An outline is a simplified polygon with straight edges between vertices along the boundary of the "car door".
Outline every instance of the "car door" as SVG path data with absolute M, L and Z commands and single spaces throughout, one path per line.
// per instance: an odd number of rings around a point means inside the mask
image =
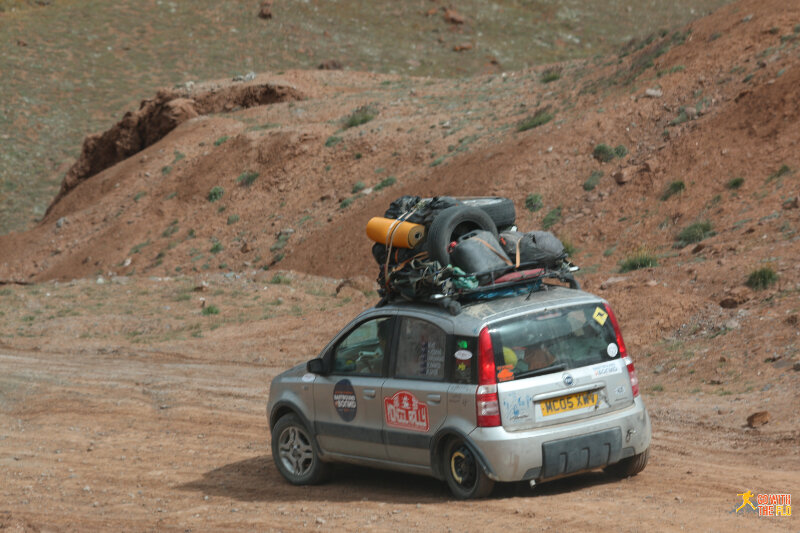
M 320 447 L 325 452 L 357 457 L 385 459 L 386 453 L 382 437 L 382 412 L 380 394 L 387 368 L 395 320 L 392 315 L 370 317 L 352 326 L 325 354 L 326 362 L 331 370 L 328 375 L 316 377 L 314 384 L 315 429 Z
M 398 315 L 398 337 L 390 364 L 389 377 L 384 381 L 381 395 L 382 399 L 384 430 L 384 439 L 389 460 L 410 464 L 428 466 L 430 459 L 430 444 L 432 435 L 443 424 L 447 414 L 447 392 L 449 385 L 446 381 L 446 354 L 450 349 L 448 343 L 453 329 L 449 322 L 434 315 Z

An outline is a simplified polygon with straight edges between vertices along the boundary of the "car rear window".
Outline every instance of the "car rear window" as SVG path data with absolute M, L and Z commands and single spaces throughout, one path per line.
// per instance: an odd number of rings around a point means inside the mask
M 490 326 L 490 332 L 499 382 L 546 374 L 595 364 L 617 358 L 619 353 L 613 326 L 602 303 L 548 309 L 507 320 Z

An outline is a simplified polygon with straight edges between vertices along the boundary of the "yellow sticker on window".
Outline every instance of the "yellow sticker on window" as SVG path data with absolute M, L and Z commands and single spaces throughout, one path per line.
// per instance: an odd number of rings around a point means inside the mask
M 608 317 L 608 313 L 599 307 L 597 307 L 594 312 L 593 317 L 602 327 L 604 325 Z

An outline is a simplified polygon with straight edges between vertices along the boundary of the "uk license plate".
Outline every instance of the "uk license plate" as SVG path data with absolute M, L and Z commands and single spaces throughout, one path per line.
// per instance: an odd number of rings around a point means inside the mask
M 597 392 L 584 392 L 546 400 L 540 403 L 543 416 L 547 416 L 570 411 L 587 407 L 592 407 L 596 405 L 598 396 Z

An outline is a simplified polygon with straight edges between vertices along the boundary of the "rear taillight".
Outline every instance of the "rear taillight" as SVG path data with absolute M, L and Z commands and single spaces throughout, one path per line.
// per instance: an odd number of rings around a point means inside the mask
M 608 304 L 605 304 L 605 308 L 614 330 L 619 351 L 620 356 L 627 367 L 631 384 L 632 392 L 634 397 L 639 395 L 639 383 L 635 368 L 631 357 L 627 354 L 627 350 L 624 343 L 619 326 L 615 315 Z
M 478 384 L 476 395 L 477 427 L 495 427 L 501 425 L 498 394 L 497 395 L 496 371 L 493 348 L 488 328 L 483 328 L 479 335 L 478 358 Z

